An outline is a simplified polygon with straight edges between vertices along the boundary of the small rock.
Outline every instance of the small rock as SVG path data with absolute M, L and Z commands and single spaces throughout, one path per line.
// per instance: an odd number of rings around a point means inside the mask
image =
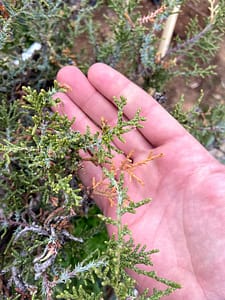
M 209 151 L 211 154 L 212 155 L 217 159 L 220 160 L 224 159 L 224 153 L 221 151 L 217 149 L 213 149 Z
M 225 141 L 220 147 L 221 151 L 223 151 L 225 154 Z

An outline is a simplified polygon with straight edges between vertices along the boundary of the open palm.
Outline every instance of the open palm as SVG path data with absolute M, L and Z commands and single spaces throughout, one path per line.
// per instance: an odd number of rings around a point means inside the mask
M 114 125 L 117 119 L 117 110 L 113 103 L 113 96 L 125 96 L 128 101 L 124 110 L 125 118 L 132 118 L 137 110 L 141 108 L 141 115 L 147 118 L 143 128 L 125 134 L 126 143 L 115 140 L 115 145 L 123 151 L 125 156 L 132 152 L 132 159 L 133 163 L 144 160 L 152 150 L 154 154 L 164 153 L 162 157 L 154 160 L 148 164 L 137 167 L 135 173 L 144 183 L 143 187 L 137 182 L 126 178 L 126 184 L 130 197 L 137 201 L 150 196 L 153 200 L 149 205 L 140 207 L 135 215 L 125 215 L 123 221 L 132 230 L 134 239 L 136 243 L 146 244 L 149 249 L 158 248 L 160 252 L 152 256 L 154 267 L 159 276 L 181 283 L 182 289 L 167 297 L 166 299 L 207 300 L 225 299 L 225 167 L 218 162 L 174 119 L 154 100 L 146 93 L 122 75 L 108 66 L 98 63 L 90 68 L 87 79 L 76 67 L 65 67 L 59 71 L 57 77 L 58 81 L 71 87 L 66 94 L 60 93 L 56 95 L 62 99 L 63 104 L 58 107 L 59 112 L 65 114 L 70 118 L 76 117 L 75 128 L 84 133 L 88 125 L 94 131 L 100 131 L 101 117 L 105 118 L 109 124 Z M 102 179 L 102 170 L 89 162 L 86 162 L 80 174 L 84 184 L 91 187 L 92 178 Z M 106 215 L 113 217 L 116 209 L 109 205 L 109 201 L 96 197 L 96 202 Z M 155 287 L 155 282 L 135 274 L 131 274 L 137 281 L 140 289 Z M 109 234 L 113 233 L 114 227 L 108 227 Z M 119 161 L 124 158 L 119 155 L 114 159 Z

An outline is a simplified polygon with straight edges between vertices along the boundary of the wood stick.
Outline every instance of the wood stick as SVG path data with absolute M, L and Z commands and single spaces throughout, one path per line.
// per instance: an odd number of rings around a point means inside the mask
M 168 50 L 172 37 L 176 23 L 180 10 L 180 5 L 176 5 L 178 6 L 175 6 L 171 14 L 168 18 L 165 24 L 161 39 L 161 41 L 159 47 L 159 54 L 160 58 L 163 58 Z

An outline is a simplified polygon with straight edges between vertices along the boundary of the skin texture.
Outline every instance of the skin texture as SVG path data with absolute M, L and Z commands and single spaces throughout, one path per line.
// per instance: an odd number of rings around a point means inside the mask
M 148 156 L 150 149 L 155 154 L 163 153 L 163 157 L 155 159 L 146 165 L 138 166 L 134 173 L 144 182 L 143 186 L 134 180 L 126 178 L 125 182 L 128 189 L 129 197 L 138 201 L 150 196 L 153 200 L 151 203 L 138 209 L 135 215 L 124 215 L 123 222 L 127 224 L 132 231 L 135 242 L 147 245 L 148 249 L 158 248 L 160 252 L 152 256 L 153 266 L 159 276 L 179 282 L 183 288 L 164 298 L 170 300 L 178 299 L 193 300 L 210 300 L 225 299 L 225 182 L 225 167 L 214 159 L 193 137 L 150 96 L 125 77 L 110 67 L 101 63 L 96 63 L 90 69 L 86 78 L 80 70 L 72 66 L 64 67 L 58 73 L 56 80 L 71 87 L 66 94 L 59 93 L 55 96 L 61 98 L 62 102 L 57 109 L 62 114 L 66 114 L 69 118 L 76 117 L 74 129 L 84 132 L 88 124 L 93 132 L 100 131 L 101 117 L 105 118 L 112 126 L 116 121 L 116 109 L 113 103 L 113 96 L 125 96 L 128 101 L 124 109 L 125 118 L 131 118 L 140 107 L 142 115 L 148 119 L 143 123 L 144 128 L 133 131 L 125 135 L 126 143 L 115 141 L 115 145 L 123 151 L 124 155 L 117 155 L 114 159 L 116 165 L 133 150 L 132 159 L 134 163 L 144 159 Z M 84 185 L 91 186 L 93 176 L 99 181 L 102 177 L 102 169 L 86 161 L 79 175 Z M 115 217 L 115 207 L 111 207 L 108 200 L 97 196 L 95 200 L 106 216 Z M 145 288 L 162 287 L 150 279 L 130 273 L 137 281 L 138 288 L 141 290 Z M 114 228 L 109 226 L 108 230 L 110 235 L 114 232 Z

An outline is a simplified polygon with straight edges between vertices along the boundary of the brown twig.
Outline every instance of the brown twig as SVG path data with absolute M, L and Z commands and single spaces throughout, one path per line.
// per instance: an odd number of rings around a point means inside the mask
M 188 48 L 192 47 L 195 43 L 199 41 L 207 32 L 211 30 L 212 26 L 212 25 L 210 22 L 203 30 L 196 35 L 190 39 L 181 44 L 180 44 L 173 48 L 169 49 L 162 59 L 162 60 L 164 59 L 173 53 L 174 53 L 182 49 L 187 47 Z

